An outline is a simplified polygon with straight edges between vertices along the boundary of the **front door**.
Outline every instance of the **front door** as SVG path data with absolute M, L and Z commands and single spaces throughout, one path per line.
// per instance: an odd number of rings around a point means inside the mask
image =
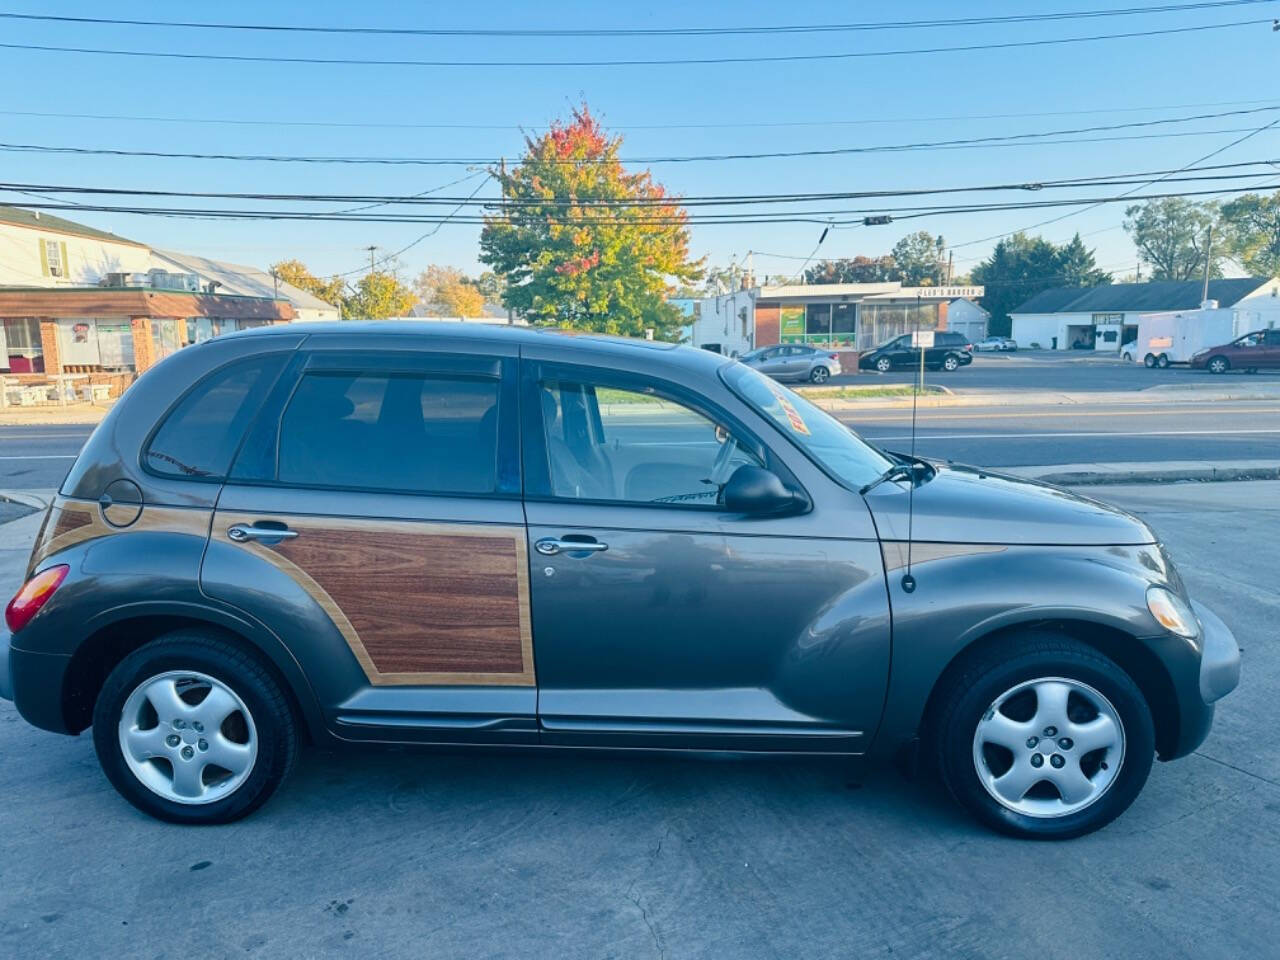
M 888 612 L 879 548 L 868 530 L 865 505 L 856 495 L 799 517 L 763 519 L 730 514 L 718 503 L 721 485 L 742 464 L 765 465 L 797 485 L 796 474 L 744 424 L 745 406 L 723 407 L 672 383 L 603 368 L 522 361 L 522 407 L 531 591 L 543 742 L 861 753 L 878 719 L 888 667 Z
M 520 492 L 515 358 L 407 350 L 377 352 L 344 346 L 299 356 L 249 433 L 217 505 L 201 580 L 206 592 L 271 625 L 300 662 L 339 737 L 355 740 L 536 742 L 536 692 L 528 598 L 528 566 Z

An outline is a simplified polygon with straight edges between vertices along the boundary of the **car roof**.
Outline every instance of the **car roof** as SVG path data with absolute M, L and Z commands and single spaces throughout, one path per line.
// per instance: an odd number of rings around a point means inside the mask
M 378 321 L 367 322 L 332 321 L 293 323 L 258 327 L 222 335 L 219 340 L 256 338 L 304 334 L 308 340 L 366 335 L 375 340 L 381 336 L 422 336 L 425 345 L 473 343 L 482 350 L 483 344 L 497 342 L 544 346 L 551 344 L 563 349 L 566 362 L 572 362 L 573 357 L 607 359 L 611 356 L 628 355 L 634 358 L 641 353 L 651 356 L 661 364 L 711 372 L 732 360 L 719 354 L 686 345 L 558 328 L 516 326 L 500 323 L 462 323 L 455 321 Z

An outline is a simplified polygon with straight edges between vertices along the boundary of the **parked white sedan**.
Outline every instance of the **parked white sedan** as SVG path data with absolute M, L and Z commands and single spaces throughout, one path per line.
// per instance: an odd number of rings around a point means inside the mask
M 974 344 L 974 351 L 993 351 L 998 352 L 1017 351 L 1017 342 L 1011 338 L 996 336 L 990 336 Z

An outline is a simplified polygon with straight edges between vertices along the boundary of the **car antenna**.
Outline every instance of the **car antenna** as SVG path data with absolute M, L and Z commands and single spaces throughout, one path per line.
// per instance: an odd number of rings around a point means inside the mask
M 919 336 L 920 304 L 918 295 L 918 305 L 915 313 L 912 340 L 913 345 L 920 353 L 919 379 L 914 385 L 912 396 L 911 440 L 910 444 L 911 472 L 909 483 L 908 528 L 906 570 L 901 580 L 901 586 L 904 592 L 911 593 L 916 589 L 916 581 L 912 573 L 912 559 L 914 491 L 916 484 L 916 433 L 918 396 L 924 385 L 924 366 L 925 350 Z

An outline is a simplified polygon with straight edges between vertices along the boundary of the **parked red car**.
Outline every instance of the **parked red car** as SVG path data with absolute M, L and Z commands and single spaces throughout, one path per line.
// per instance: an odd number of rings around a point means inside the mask
M 1194 369 L 1207 369 L 1210 373 L 1221 374 L 1233 368 L 1250 372 L 1264 368 L 1280 368 L 1280 329 L 1267 329 L 1246 334 L 1229 343 L 1199 351 L 1190 358 L 1189 366 Z

